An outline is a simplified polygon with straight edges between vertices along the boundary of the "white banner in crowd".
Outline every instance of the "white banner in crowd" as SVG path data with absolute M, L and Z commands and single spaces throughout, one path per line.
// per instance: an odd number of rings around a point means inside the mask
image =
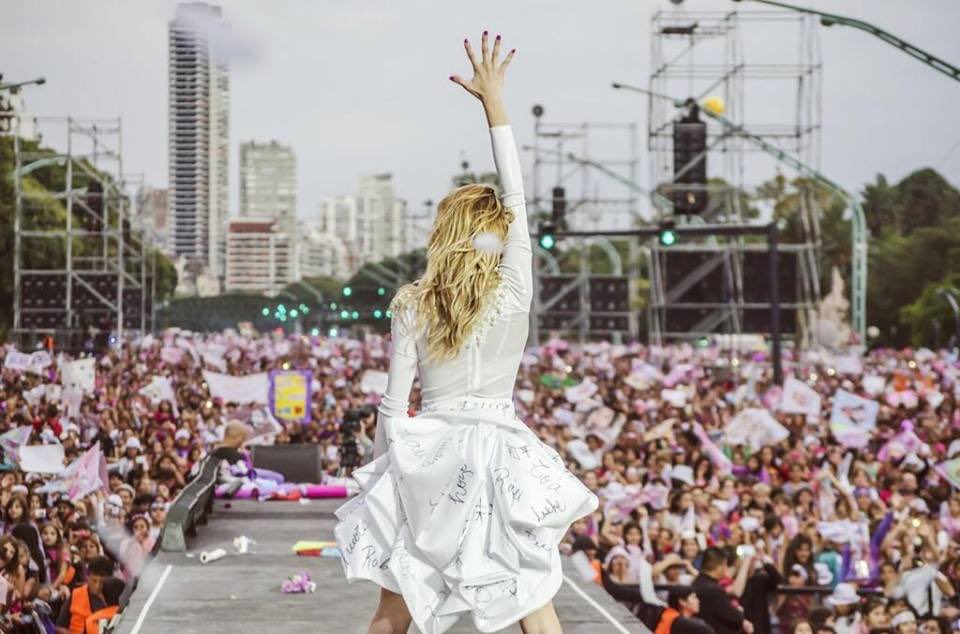
M 845 431 L 854 430 L 868 435 L 877 424 L 877 415 L 880 411 L 880 403 L 870 399 L 863 398 L 845 390 L 838 390 L 833 399 L 833 409 L 830 414 L 830 428 L 836 436 L 836 430 Z
M 21 371 L 25 371 L 40 375 L 52 363 L 52 359 L 47 351 L 43 350 L 37 351 L 30 354 L 23 353 L 18 351 L 14 348 L 10 348 L 8 351 L 4 360 L 4 368 Z
M 566 400 L 571 403 L 575 403 L 589 398 L 599 390 L 598 386 L 589 379 L 586 379 L 578 385 L 566 388 L 565 393 Z
M 821 397 L 816 391 L 805 383 L 793 377 L 788 377 L 785 382 L 779 406 L 780 411 L 787 413 L 802 414 L 813 417 L 820 415 Z
M 65 454 L 62 446 L 58 443 L 46 445 L 27 445 L 19 447 L 19 467 L 26 472 L 31 472 L 55 474 L 61 472 L 64 467 L 64 458 Z
M 203 375 L 212 397 L 221 399 L 225 402 L 234 402 L 239 404 L 252 403 L 268 404 L 269 378 L 267 373 L 260 373 L 241 376 L 233 376 L 204 370 Z
M 86 392 L 91 392 L 95 389 L 96 369 L 96 360 L 92 357 L 65 362 L 61 368 L 62 385 L 66 388 L 76 389 Z
M 150 383 L 141 389 L 139 393 L 149 398 L 152 403 L 156 405 L 165 400 L 170 402 L 175 415 L 178 415 L 176 397 L 171 381 L 168 377 L 157 376 L 153 376 Z
M 868 375 L 863 377 L 862 382 L 863 388 L 866 393 L 871 396 L 874 397 L 881 395 L 884 391 L 886 386 L 886 380 L 883 376 L 873 375 Z
M 854 355 L 846 355 L 835 358 L 835 369 L 838 374 L 847 375 L 859 376 L 863 374 L 863 366 L 860 358 Z
M 758 408 L 748 408 L 737 414 L 729 424 L 725 431 L 727 443 L 733 445 L 748 445 L 754 450 L 758 450 L 765 445 L 776 445 L 789 437 L 789 431 L 777 421 L 766 409 Z
M 365 394 L 373 393 L 382 395 L 386 393 L 388 382 L 388 373 L 383 371 L 375 370 L 366 370 L 361 379 L 360 389 Z

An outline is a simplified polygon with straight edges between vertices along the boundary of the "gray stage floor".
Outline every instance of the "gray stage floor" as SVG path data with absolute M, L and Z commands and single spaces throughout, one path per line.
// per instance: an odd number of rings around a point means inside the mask
M 345 583 L 339 559 L 296 556 L 290 548 L 298 540 L 333 540 L 334 510 L 342 500 L 320 500 L 309 503 L 232 501 L 229 509 L 219 500 L 208 524 L 199 528 L 197 538 L 188 541 L 189 553 L 162 553 L 147 567 L 118 630 L 123 634 L 163 634 L 205 632 L 246 633 L 365 633 L 379 594 L 378 586 L 368 582 Z M 650 632 L 596 584 L 583 582 L 565 562 L 565 580 L 554 600 L 565 634 L 646 633 Z M 317 585 L 316 594 L 282 594 L 279 587 L 286 576 L 307 570 Z M 243 534 L 257 541 L 253 554 L 239 555 L 233 552 L 232 539 Z M 222 547 L 229 553 L 223 559 L 204 565 L 199 560 L 200 551 Z M 466 614 L 449 632 L 455 634 L 478 632 Z M 500 631 L 520 633 L 519 624 Z M 411 634 L 418 630 L 413 624 Z

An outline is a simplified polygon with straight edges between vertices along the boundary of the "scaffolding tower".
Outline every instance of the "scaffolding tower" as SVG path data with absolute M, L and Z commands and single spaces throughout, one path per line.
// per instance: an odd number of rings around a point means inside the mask
M 156 253 L 130 219 L 130 201 L 122 175 L 122 128 L 120 119 L 82 119 L 71 117 L 38 117 L 38 123 L 65 139 L 65 152 L 35 148 L 20 137 L 20 121 L 15 116 L 13 125 L 15 214 L 14 221 L 14 296 L 12 336 L 22 348 L 33 347 L 41 337 L 52 336 L 58 347 L 73 350 L 91 346 L 90 340 L 100 337 L 99 349 L 112 335 L 120 342 L 126 334 L 152 331 L 156 272 Z M 62 177 L 51 174 L 48 182 L 62 181 L 62 188 L 56 191 L 36 185 L 35 177 L 51 167 L 62 173 Z
M 550 123 L 542 121 L 543 107 L 535 106 L 534 143 L 522 149 L 533 152 L 533 170 L 528 197 L 533 223 L 555 216 L 557 205 L 563 205 L 561 231 L 635 228 L 642 223 L 640 196 L 636 184 L 639 167 L 639 141 L 637 125 L 633 123 L 582 122 L 578 123 Z M 558 332 L 581 342 L 599 339 L 620 343 L 624 338 L 635 339 L 640 335 L 637 308 L 640 302 L 640 248 L 634 239 L 626 241 L 626 258 L 609 238 L 599 235 L 591 237 L 564 238 L 556 249 L 548 250 L 534 243 L 534 294 L 530 333 L 531 342 L 539 342 L 547 332 Z M 621 156 L 593 159 L 590 149 L 602 135 L 613 135 L 617 140 L 626 139 Z
M 737 223 L 767 219 L 772 210 L 751 206 L 751 192 L 760 182 L 748 182 L 746 173 L 777 175 L 779 164 L 772 154 L 712 119 L 707 119 L 706 149 L 683 166 L 674 164 L 674 124 L 682 114 L 675 100 L 701 103 L 706 97 L 722 97 L 727 119 L 784 153 L 817 168 L 820 159 L 821 65 L 817 25 L 812 16 L 763 11 L 692 12 L 679 9 L 654 14 L 651 24 L 651 71 L 649 77 L 648 126 L 651 180 L 660 195 L 653 200 L 661 220 L 674 214 L 665 202 L 686 191 L 706 192 L 706 208 L 699 215 L 675 217 L 678 223 Z M 668 339 L 698 339 L 714 335 L 764 332 L 763 317 L 770 304 L 757 290 L 753 263 L 764 246 L 745 242 L 743 237 L 715 238 L 663 247 L 657 240 L 650 240 L 650 300 L 648 306 L 648 332 L 651 342 L 660 343 Z M 819 266 L 821 210 L 814 187 L 801 186 L 796 192 L 801 241 L 781 246 L 782 284 L 793 292 L 781 297 L 787 325 L 785 336 L 797 335 L 797 345 L 806 343 L 821 295 Z M 703 157 L 707 163 L 707 183 L 681 183 L 677 176 Z

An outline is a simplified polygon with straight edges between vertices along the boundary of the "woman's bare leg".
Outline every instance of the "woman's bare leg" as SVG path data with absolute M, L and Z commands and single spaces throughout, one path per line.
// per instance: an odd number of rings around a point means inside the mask
M 553 605 L 552 600 L 538 610 L 521 619 L 520 623 L 523 634 L 562 634 L 562 629 Z
M 402 595 L 395 593 L 381 587 L 380 601 L 369 628 L 368 634 L 406 634 L 410 626 L 412 619 Z

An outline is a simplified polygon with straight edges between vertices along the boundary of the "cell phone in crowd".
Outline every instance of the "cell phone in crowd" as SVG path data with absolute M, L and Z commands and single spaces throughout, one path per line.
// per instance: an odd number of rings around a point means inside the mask
M 37 519 L 45 519 L 46 517 L 46 509 L 36 509 L 34 512 L 34 518 Z
M 756 554 L 756 550 L 753 545 L 746 544 L 748 545 L 743 545 L 737 546 L 736 551 L 738 556 L 742 558 L 748 558 L 753 556 Z

